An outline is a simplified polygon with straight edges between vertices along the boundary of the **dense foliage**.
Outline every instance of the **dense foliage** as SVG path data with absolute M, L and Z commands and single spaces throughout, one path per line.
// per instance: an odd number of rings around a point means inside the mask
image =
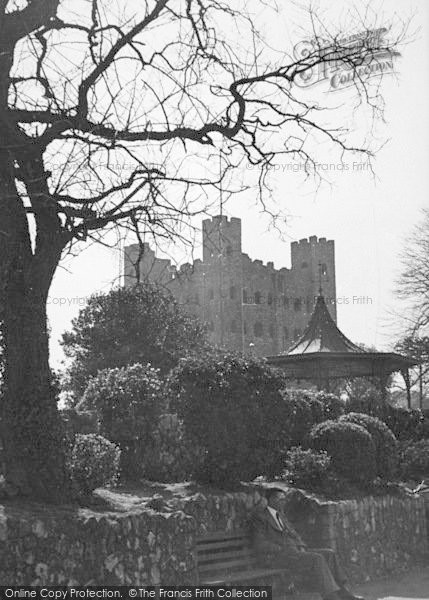
M 316 394 L 315 398 L 320 401 L 323 407 L 324 420 L 333 420 L 337 419 L 344 414 L 345 410 L 345 404 L 338 396 L 334 394 L 321 391 Z
M 308 436 L 313 426 L 326 420 L 335 419 L 344 414 L 344 403 L 336 395 L 323 392 L 316 392 L 312 390 L 286 389 L 282 393 L 286 403 L 287 425 L 287 429 L 289 438 L 287 444 L 289 447 L 302 445 L 306 445 Z
M 201 452 L 199 448 L 189 443 L 185 438 L 182 424 L 175 414 L 164 414 L 154 426 L 151 442 L 146 445 L 141 465 L 141 471 L 148 480 L 168 483 L 185 481 L 190 479 L 201 459 Z
M 271 476 L 281 470 L 285 442 L 287 436 L 286 404 L 280 392 L 284 384 L 282 375 L 269 367 L 261 360 L 228 354 L 221 357 L 195 358 L 182 361 L 172 374 L 168 384 L 173 406 L 183 422 L 184 435 L 189 442 L 202 450 L 202 459 L 194 473 L 197 480 L 223 486 L 242 480 L 250 480 L 259 475 Z
M 314 423 L 314 418 L 311 404 L 305 395 L 294 392 L 281 391 L 284 400 L 285 420 L 286 427 L 285 429 L 287 437 L 284 441 L 285 446 L 289 448 L 303 444 L 306 440 L 309 433 Z
M 141 471 L 144 464 L 145 447 L 154 442 L 154 434 L 160 415 L 166 410 L 167 406 L 162 390 L 162 383 L 159 376 L 159 372 L 148 365 L 135 364 L 131 366 L 100 371 L 95 377 L 91 379 L 85 392 L 81 403 L 84 408 L 97 411 L 100 424 L 100 433 L 119 446 L 122 450 L 121 459 L 121 470 L 125 476 L 138 476 L 143 474 Z
M 285 470 L 283 477 L 292 484 L 305 488 L 311 489 L 323 485 L 328 475 L 331 459 L 325 451 L 314 451 L 310 449 L 304 449 L 300 447 L 293 447 L 287 452 L 285 463 Z
M 120 457 L 121 451 L 117 446 L 100 435 L 94 434 L 77 434 L 68 459 L 68 467 L 75 493 L 79 496 L 87 496 L 93 492 L 96 488 L 115 484 L 118 478 Z
M 343 422 L 354 423 L 361 426 L 368 431 L 371 436 L 374 443 L 375 451 L 376 471 L 376 475 L 382 479 L 391 480 L 396 476 L 398 467 L 398 443 L 395 437 L 391 431 L 380 419 L 361 413 L 353 413 L 353 412 L 341 417 L 338 421 Z
M 376 476 L 375 446 L 371 436 L 366 429 L 353 423 L 328 420 L 314 427 L 310 434 L 310 446 L 317 451 L 326 451 L 331 458 L 332 468 L 341 476 L 351 481 L 361 484 L 369 484 Z
M 347 410 L 351 412 L 365 413 L 378 418 L 385 423 L 399 441 L 412 440 L 419 440 L 429 436 L 429 420 L 428 416 L 425 412 L 418 409 L 409 409 L 401 407 L 392 406 L 387 403 L 383 404 L 368 396 L 359 400 L 353 399 L 347 403 Z
M 401 473 L 404 480 L 408 480 L 412 479 L 419 480 L 429 477 L 429 439 L 424 439 L 417 442 L 413 442 L 408 444 L 404 444 L 401 457 Z
M 78 397 L 82 394 L 91 376 L 95 376 L 99 370 L 124 366 L 136 363 L 145 364 L 150 363 L 162 373 L 166 373 L 177 364 L 179 358 L 194 352 L 200 352 L 208 347 L 203 326 L 194 318 L 186 314 L 169 293 L 152 284 L 146 283 L 130 287 L 115 289 L 106 294 L 93 295 L 72 324 L 72 330 L 63 334 L 62 344 L 67 357 L 71 359 L 71 364 L 66 374 L 65 385 Z

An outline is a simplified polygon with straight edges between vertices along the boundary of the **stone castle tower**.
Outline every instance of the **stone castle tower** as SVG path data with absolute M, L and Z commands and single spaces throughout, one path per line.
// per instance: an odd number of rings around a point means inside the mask
M 302 333 L 308 322 L 321 284 L 332 317 L 336 320 L 336 298 L 334 241 L 314 236 L 291 243 L 291 268 L 275 269 L 271 261 L 265 265 L 259 260 L 253 260 L 241 250 L 241 219 L 216 216 L 203 221 L 203 259 L 187 263 L 176 269 L 169 260 L 157 258 L 147 243 L 140 258 L 140 280 L 148 280 L 167 287 L 188 312 L 207 324 L 212 341 L 220 346 L 261 356 L 273 355 L 285 351 Z M 124 267 L 125 285 L 133 285 L 136 281 L 136 267 L 139 256 L 139 244 L 134 244 L 125 248 Z

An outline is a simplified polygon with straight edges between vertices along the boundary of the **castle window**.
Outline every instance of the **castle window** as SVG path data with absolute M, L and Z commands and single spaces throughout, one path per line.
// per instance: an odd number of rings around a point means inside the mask
M 231 286 L 229 290 L 230 299 L 235 299 L 236 297 L 236 288 L 235 286 Z
M 294 308 L 295 312 L 297 312 L 301 311 L 302 305 L 301 300 L 300 298 L 296 298 L 294 301 Z
M 328 272 L 326 263 L 321 263 L 320 265 L 320 269 L 321 275 L 327 275 L 327 271 Z
M 254 325 L 254 335 L 257 337 L 262 337 L 263 335 L 263 326 L 261 322 L 256 322 Z
M 301 268 L 307 268 L 308 266 L 308 262 L 304 261 L 301 263 Z
M 261 302 L 261 293 L 258 291 L 256 291 L 254 297 L 254 303 L 256 304 L 260 304 Z
M 214 298 L 214 291 L 211 287 L 208 292 L 208 294 L 209 300 L 213 300 Z
M 270 292 L 267 299 L 268 305 L 272 305 L 273 303 L 273 296 Z
M 248 304 L 248 297 L 247 290 L 243 289 L 242 294 L 242 300 L 243 304 Z

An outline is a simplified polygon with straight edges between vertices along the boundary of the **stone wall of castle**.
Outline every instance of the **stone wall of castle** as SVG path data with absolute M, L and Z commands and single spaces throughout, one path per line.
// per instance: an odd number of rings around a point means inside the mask
M 148 280 L 167 287 L 188 312 L 207 323 L 212 341 L 216 344 L 235 350 L 253 353 L 259 356 L 269 356 L 285 351 L 303 332 L 311 315 L 321 280 L 324 295 L 329 298 L 336 298 L 334 241 L 314 236 L 291 243 L 291 267 L 276 269 L 271 261 L 266 264 L 259 260 L 253 260 L 242 251 L 240 219 L 217 216 L 203 222 L 203 259 L 182 265 L 178 270 L 167 260 L 158 258 L 151 248 L 145 244 L 142 252 L 137 244 L 126 247 L 124 261 L 125 285 L 132 285 L 136 280 L 136 267 L 140 264 L 140 280 Z M 336 321 L 336 304 L 331 302 L 329 310 Z

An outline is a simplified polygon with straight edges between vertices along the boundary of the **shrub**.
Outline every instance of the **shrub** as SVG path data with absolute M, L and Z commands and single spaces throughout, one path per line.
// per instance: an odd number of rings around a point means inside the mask
M 285 432 L 286 436 L 284 442 L 285 447 L 288 448 L 301 445 L 306 443 L 308 435 L 314 423 L 312 409 L 305 395 L 295 392 L 282 391 L 282 396 L 285 403 L 284 411 L 285 425 L 286 425 Z
M 68 466 L 72 483 L 78 495 L 86 496 L 90 494 L 98 487 L 115 484 L 117 480 L 119 472 L 120 450 L 117 446 L 100 435 L 94 434 L 77 434 L 74 441 L 68 461 Z
M 196 353 L 209 349 L 204 327 L 194 316 L 190 316 L 166 289 L 145 281 L 133 286 L 120 287 L 103 294 L 93 294 L 72 323 L 72 329 L 62 335 L 62 344 L 65 354 L 70 360 L 62 381 L 63 385 L 71 392 L 70 400 L 73 404 L 80 399 L 91 377 L 95 376 L 100 370 L 122 367 L 135 363 L 142 364 L 150 363 L 164 374 L 177 365 L 180 358 L 190 353 Z
M 184 481 L 189 479 L 199 463 L 201 456 L 201 450 L 197 447 L 188 443 L 184 438 L 183 426 L 176 414 L 166 414 L 161 416 L 153 433 L 153 441 L 146 449 L 142 469 L 147 479 L 166 483 Z
M 371 415 L 377 417 L 385 423 L 399 441 L 418 440 L 428 436 L 429 430 L 429 425 L 423 411 L 416 409 L 410 409 L 391 405 L 387 403 L 383 404 L 373 397 L 366 397 L 358 400 L 354 398 L 347 403 L 347 411 L 352 412 L 359 412 Z
M 312 488 L 320 486 L 326 479 L 330 465 L 331 459 L 325 451 L 316 452 L 310 449 L 306 450 L 300 447 L 293 447 L 287 452 L 285 463 L 286 470 L 283 477 L 291 483 L 306 488 Z
M 290 396 L 304 399 L 310 408 L 312 425 L 316 424 L 325 420 L 326 420 L 323 405 L 321 401 L 318 396 L 318 392 L 311 390 L 304 390 L 298 389 L 296 390 L 286 390 Z
M 422 411 L 422 418 L 418 424 L 416 428 L 416 432 L 415 437 L 416 440 L 428 439 L 429 437 L 429 419 L 425 411 Z
M 345 405 L 343 401 L 337 396 L 333 394 L 322 391 L 317 393 L 316 397 L 321 403 L 323 407 L 324 420 L 335 420 L 345 413 Z
M 310 393 L 306 399 L 309 405 L 312 415 L 312 419 L 313 425 L 320 423 L 326 420 L 324 408 L 322 401 L 318 397 L 315 393 Z
M 418 409 L 411 409 L 393 406 L 387 403 L 383 404 L 375 398 L 367 396 L 358 400 L 352 398 L 347 404 L 347 412 L 355 412 L 364 413 L 378 418 L 385 423 L 399 441 L 414 440 L 419 440 L 429 435 L 429 425 L 426 421 L 424 414 Z
M 393 479 L 397 473 L 398 465 L 398 443 L 395 437 L 389 428 L 379 419 L 366 414 L 353 412 L 341 417 L 338 421 L 343 422 L 354 423 L 363 427 L 372 437 L 375 448 L 376 475 L 382 479 L 387 480 Z
M 415 442 L 406 444 L 403 447 L 401 458 L 401 474 L 404 479 L 414 479 L 419 480 L 429 476 L 429 440 L 427 439 Z
M 420 438 L 419 429 L 424 418 L 420 410 L 414 409 L 408 409 L 400 407 L 393 407 L 387 404 L 384 406 L 379 407 L 376 411 L 376 416 L 380 417 L 392 431 L 398 440 L 416 440 Z
M 345 413 L 351 412 L 362 413 L 381 418 L 380 413 L 376 408 L 378 400 L 376 402 L 373 398 L 369 398 L 368 395 L 358 398 L 354 396 L 353 397 L 349 397 L 345 404 Z
M 99 429 L 98 416 L 96 411 L 80 411 L 73 408 L 68 408 L 60 411 L 60 414 L 64 422 L 67 432 L 72 435 L 79 433 L 85 434 L 92 433 L 98 433 Z
M 85 392 L 80 408 L 95 409 L 98 413 L 100 424 L 100 433 L 118 445 L 122 449 L 121 460 L 121 470 L 126 476 L 133 477 L 144 475 L 142 468 L 144 461 L 145 448 L 155 442 L 154 433 L 160 416 L 167 407 L 158 371 L 148 366 L 137 364 L 131 366 L 100 371 L 97 376 L 91 379 Z
M 286 435 L 285 403 L 280 392 L 284 384 L 283 375 L 267 366 L 262 360 L 228 354 L 218 357 L 211 356 L 184 359 L 170 375 L 169 388 L 172 404 L 183 423 L 184 436 L 187 442 L 202 450 L 202 460 L 193 473 L 197 480 L 223 486 L 228 486 L 241 480 L 250 480 L 259 475 L 271 476 L 281 471 L 284 454 L 283 446 Z
M 331 464 L 334 470 L 340 475 L 351 481 L 362 484 L 370 483 L 375 477 L 376 471 L 374 443 L 370 434 L 362 427 L 353 423 L 328 420 L 318 425 L 314 426 L 310 434 L 310 445 L 315 450 L 325 450 L 331 458 Z

